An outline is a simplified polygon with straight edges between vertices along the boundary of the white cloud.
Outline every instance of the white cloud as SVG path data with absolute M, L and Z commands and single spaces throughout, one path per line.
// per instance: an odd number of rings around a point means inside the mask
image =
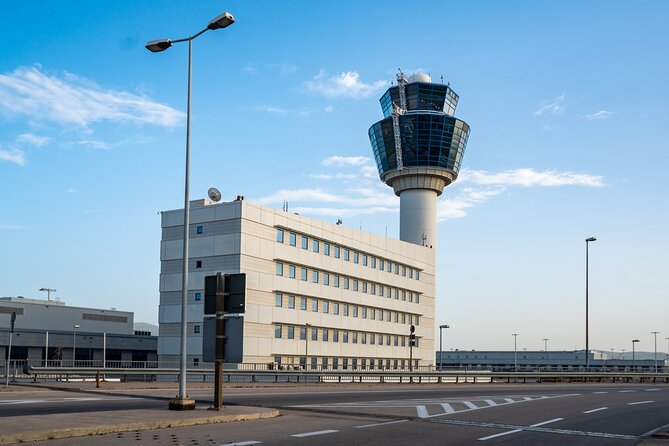
M 327 158 L 322 161 L 322 164 L 328 166 L 361 166 L 371 161 L 370 157 L 359 156 L 355 156 L 349 157 L 339 156 L 335 155 Z
M 4 224 L 0 223 L 0 230 L 21 230 L 25 228 L 25 226 L 20 224 Z
M 0 161 L 5 161 L 16 164 L 23 167 L 26 163 L 25 153 L 22 150 L 15 148 L 8 150 L 4 150 L 0 147 Z
M 573 185 L 593 187 L 600 187 L 604 186 L 603 177 L 599 176 L 569 172 L 559 172 L 555 170 L 547 170 L 540 172 L 530 168 L 518 168 L 520 169 L 509 170 L 497 173 L 490 173 L 483 171 L 464 169 L 459 173 L 459 183 L 470 182 L 481 185 L 518 185 L 526 187 L 541 186 L 562 186 Z
M 47 144 L 51 141 L 51 137 L 41 136 L 35 135 L 30 133 L 26 133 L 18 136 L 15 140 L 19 143 L 26 143 L 37 147 L 41 147 Z
M 437 204 L 437 220 L 440 222 L 449 219 L 467 217 L 466 209 L 470 208 L 477 204 L 483 203 L 492 197 L 499 195 L 505 192 L 505 187 L 497 187 L 490 189 L 464 188 L 457 196 L 451 198 L 441 198 Z
M 355 174 L 336 173 L 334 174 L 309 174 L 310 178 L 318 180 L 353 180 L 359 177 Z
M 66 190 L 67 193 L 75 193 L 79 192 L 79 189 L 71 187 Z
M 610 116 L 614 114 L 613 112 L 605 110 L 601 110 L 594 113 L 584 115 L 583 118 L 587 120 L 591 120 L 606 119 L 610 117 Z
M 540 106 L 541 107 L 534 112 L 535 116 L 540 116 L 544 114 L 544 113 L 549 114 L 556 115 L 561 113 L 565 110 L 566 106 L 564 103 L 565 99 L 565 95 L 564 93 L 559 96 L 553 100 L 545 103 Z
M 383 89 L 388 86 L 388 82 L 383 80 L 379 80 L 369 83 L 361 82 L 359 73 L 353 71 L 343 72 L 338 75 L 328 77 L 323 69 L 311 80 L 306 82 L 306 86 L 309 91 L 313 93 L 321 94 L 327 97 L 347 97 L 357 99 L 367 97 Z
M 259 107 L 258 106 L 258 110 L 268 113 L 273 114 L 288 114 L 289 111 L 286 109 L 267 105 L 263 105 Z
M 329 105 L 324 108 L 324 110 L 325 112 L 330 113 L 334 111 L 334 107 L 331 105 Z
M 46 74 L 38 67 L 19 67 L 12 73 L 0 74 L 0 111 L 10 116 L 25 115 L 34 121 L 48 121 L 63 125 L 72 125 L 84 127 L 96 122 L 107 121 L 118 123 L 148 124 L 169 127 L 181 124 L 185 118 L 185 113 L 156 102 L 147 97 L 123 91 L 106 89 L 90 81 L 67 72 L 60 76 Z

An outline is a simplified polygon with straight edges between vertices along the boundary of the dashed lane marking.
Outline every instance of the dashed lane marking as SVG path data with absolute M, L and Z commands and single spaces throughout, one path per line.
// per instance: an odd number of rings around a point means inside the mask
M 579 394 L 569 394 L 565 395 L 561 395 L 533 397 L 524 397 L 515 400 L 511 398 L 498 399 L 498 401 L 506 401 L 503 403 L 498 403 L 493 400 L 474 400 L 481 404 L 486 404 L 478 406 L 470 401 L 465 400 L 458 402 L 467 407 L 467 409 L 457 410 L 447 403 L 439 403 L 445 412 L 432 414 L 430 415 L 426 405 L 420 405 L 416 406 L 417 416 L 420 418 L 431 418 L 438 417 L 455 413 L 469 412 L 470 411 L 484 409 L 492 407 L 499 407 L 510 404 L 517 403 L 522 403 L 530 401 L 545 400 L 545 399 L 567 397 L 581 395 Z
M 365 428 L 381 426 L 406 422 L 410 420 L 404 419 L 401 420 L 397 420 L 388 422 L 371 424 L 358 426 L 355 426 L 355 428 Z
M 607 410 L 609 408 L 607 407 L 599 407 L 601 408 L 592 409 L 587 411 L 581 412 L 584 414 L 588 414 L 598 412 L 603 410 Z
M 226 443 L 218 446 L 248 446 L 257 444 L 261 444 L 261 442 L 259 441 L 244 441 L 242 442 Z
M 0 405 L 11 405 L 34 404 L 59 403 L 76 402 L 99 401 L 128 400 L 126 399 L 133 399 L 129 397 L 78 397 L 74 398 L 65 398 L 43 399 L 10 400 L 0 400 Z
M 636 405 L 645 404 L 654 403 L 654 401 L 653 401 L 647 400 L 649 401 L 645 401 L 633 402 L 627 403 L 627 405 Z
M 519 428 L 521 429 L 514 429 L 510 431 L 500 433 L 484 437 L 479 438 L 477 439 L 481 441 L 485 441 L 494 438 L 511 434 L 523 431 L 525 429 Z M 554 418 L 556 419 L 549 420 L 531 425 L 528 427 L 533 428 L 539 427 L 541 426 L 563 420 L 563 418 Z
M 293 437 L 305 437 L 335 433 L 340 432 L 337 430 L 323 430 L 321 431 L 310 432 L 304 433 L 290 435 Z
M 607 394 L 610 392 L 606 391 L 596 391 L 598 392 L 593 392 L 593 394 Z
M 633 393 L 637 391 L 635 390 L 622 390 L 618 391 L 618 393 Z

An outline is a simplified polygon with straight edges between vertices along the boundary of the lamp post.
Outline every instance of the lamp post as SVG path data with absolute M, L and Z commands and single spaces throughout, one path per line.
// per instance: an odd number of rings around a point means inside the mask
M 549 351 L 547 349 L 547 343 L 549 339 L 550 338 L 543 338 L 544 344 L 544 350 L 545 352 Z
M 668 338 L 664 338 L 668 341 L 667 360 L 667 364 L 666 362 L 667 370 L 669 370 L 669 337 L 666 337 Z
M 512 336 L 514 336 L 514 372 L 517 371 L 517 339 L 518 333 L 513 333 Z
M 441 373 L 443 366 L 443 357 L 442 359 L 443 352 L 442 345 L 443 335 L 442 333 L 443 329 L 447 329 L 451 327 L 450 326 L 446 324 L 439 326 L 440 332 L 440 337 L 439 366 L 439 370 Z
M 187 334 L 188 274 L 189 224 L 189 183 L 190 161 L 190 131 L 191 97 L 192 47 L 192 41 L 206 31 L 226 28 L 236 21 L 230 13 L 226 12 L 211 20 L 206 28 L 189 37 L 174 40 L 166 39 L 153 40 L 148 42 L 145 47 L 152 52 L 161 52 L 169 48 L 175 43 L 188 42 L 188 70 L 187 103 L 186 147 L 185 162 L 184 212 L 183 225 L 182 285 L 181 337 L 180 341 L 180 367 L 179 392 L 176 399 L 170 401 L 169 408 L 175 410 L 183 410 L 194 409 L 195 401 L 187 398 L 186 391 Z
M 50 294 L 57 291 L 58 290 L 54 289 L 43 287 L 44 288 L 40 288 L 39 291 L 46 292 L 47 292 L 47 300 L 50 301 Z
M 654 365 L 655 373 L 659 372 L 658 371 L 657 358 L 657 334 L 659 334 L 659 332 L 658 331 L 654 331 L 650 333 L 654 335 Z
M 589 243 L 597 240 L 596 237 L 590 237 L 585 239 L 586 245 L 586 288 L 585 293 L 586 307 L 585 336 L 586 345 L 585 346 L 585 363 L 586 371 L 589 367 L 589 303 L 588 299 L 589 289 L 589 248 Z
M 635 340 L 632 340 L 632 370 L 633 372 L 636 371 L 635 360 L 635 343 L 641 342 L 637 339 L 633 339 Z
M 10 331 L 8 349 L 7 359 L 6 366 L 6 387 L 10 386 L 9 385 L 9 365 L 11 358 L 12 340 L 13 336 L 16 317 L 16 312 L 12 312 L 10 318 Z
M 312 325 L 307 323 L 306 325 L 305 323 L 305 370 L 307 370 L 308 366 L 308 349 L 309 333 L 309 329 Z
M 80 328 L 80 325 L 78 324 L 74 324 L 73 327 L 73 367 L 77 366 L 76 365 L 76 330 Z

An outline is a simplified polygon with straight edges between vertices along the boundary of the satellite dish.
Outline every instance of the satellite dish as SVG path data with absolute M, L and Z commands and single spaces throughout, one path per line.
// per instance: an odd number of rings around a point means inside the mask
M 220 201 L 222 196 L 221 195 L 220 191 L 216 188 L 213 187 L 208 190 L 208 195 L 211 201 L 217 202 Z

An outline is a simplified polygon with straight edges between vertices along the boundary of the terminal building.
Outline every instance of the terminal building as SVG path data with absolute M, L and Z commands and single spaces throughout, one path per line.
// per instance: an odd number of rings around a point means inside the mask
M 419 74 L 407 78 L 400 72 L 397 85 L 390 87 L 380 100 L 385 118 L 369 128 L 369 137 L 381 180 L 390 186 L 400 198 L 400 241 L 331 223 L 257 205 L 241 200 L 225 203 L 197 199 L 190 203 L 187 350 L 189 368 L 202 363 L 204 277 L 218 273 L 246 273 L 246 309 L 243 326 L 243 362 L 334 368 L 408 367 L 411 357 L 413 366 L 434 364 L 435 300 L 436 200 L 446 186 L 456 179 L 469 133 L 468 125 L 453 116 L 459 98 L 448 85 L 434 84 L 427 75 Z M 180 356 L 183 250 L 183 208 L 162 212 L 161 262 L 158 353 L 161 361 L 174 362 Z M 410 351 L 410 328 L 415 327 L 416 346 Z
M 133 328 L 134 316 L 133 312 L 67 306 L 64 302 L 53 300 L 35 299 L 20 297 L 0 297 L 0 361 L 4 367 L 8 354 L 11 314 L 16 314 L 11 353 L 11 360 L 36 366 L 44 364 L 45 359 L 52 366 L 72 366 L 74 358 L 80 366 L 102 365 L 105 361 L 111 365 L 119 361 L 157 361 L 157 337 L 145 331 L 135 332 Z

